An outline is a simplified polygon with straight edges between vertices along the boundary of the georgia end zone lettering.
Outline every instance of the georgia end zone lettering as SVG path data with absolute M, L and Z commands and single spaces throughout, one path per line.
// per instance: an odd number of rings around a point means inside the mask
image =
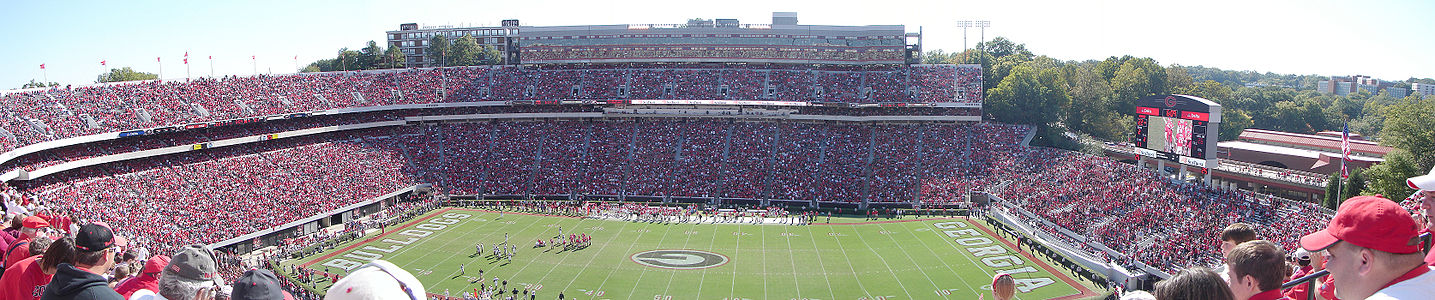
M 462 213 L 446 213 L 438 217 L 430 219 L 412 227 L 415 229 L 406 229 L 396 232 L 396 236 L 382 239 L 378 241 L 373 245 L 367 245 L 362 248 L 343 255 L 342 257 L 326 261 L 321 265 L 350 271 L 369 262 L 383 258 L 386 254 L 390 254 L 420 240 L 428 237 L 436 231 L 445 229 L 449 226 L 471 217 L 471 215 Z M 387 246 L 378 243 L 388 243 Z
M 1001 273 L 1011 274 L 1015 281 L 1017 289 L 1023 293 L 1027 293 L 1052 284 L 1056 281 L 1049 277 L 1032 277 L 1020 276 L 1016 274 L 1029 273 L 1037 273 L 1037 269 L 1029 265 L 1018 255 L 1011 254 L 1007 249 L 998 244 L 965 222 L 959 221 L 952 221 L 932 224 L 948 237 L 954 238 L 954 242 L 979 260 L 984 265 Z M 986 289 L 990 289 L 989 284 Z

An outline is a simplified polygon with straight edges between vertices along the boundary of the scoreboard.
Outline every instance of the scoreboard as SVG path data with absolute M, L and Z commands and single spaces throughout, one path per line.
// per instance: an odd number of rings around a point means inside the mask
M 1215 148 L 1221 113 L 1221 105 L 1199 97 L 1184 95 L 1156 95 L 1138 99 L 1135 112 L 1136 124 L 1132 142 L 1135 146 L 1137 153 L 1145 157 L 1174 161 L 1203 168 L 1213 167 L 1215 159 Z

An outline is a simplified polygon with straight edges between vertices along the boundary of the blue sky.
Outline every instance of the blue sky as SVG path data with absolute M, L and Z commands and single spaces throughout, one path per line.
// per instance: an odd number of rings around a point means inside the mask
M 1282 73 L 1333 75 L 1363 74 L 1390 80 L 1435 76 L 1435 1 L 1137 1 L 1133 0 L 1083 1 L 831 1 L 624 1 L 602 0 L 570 1 L 374 1 L 260 1 L 9 1 L 0 10 L 0 41 L 0 89 L 17 88 L 26 81 L 43 77 L 39 64 L 47 64 L 49 80 L 67 84 L 90 84 L 102 70 L 98 62 L 105 59 L 110 67 L 128 66 L 144 72 L 159 72 L 155 57 L 162 57 L 164 78 L 184 78 L 186 69 L 181 60 L 187 50 L 191 55 L 190 76 L 210 75 L 209 55 L 216 74 L 291 73 L 299 65 L 334 56 L 340 47 L 359 48 L 369 39 L 383 43 L 385 30 L 396 30 L 400 23 L 415 22 L 425 25 L 495 25 L 502 19 L 517 18 L 526 26 L 684 22 L 688 18 L 736 18 L 746 23 L 769 23 L 772 11 L 796 11 L 802 24 L 843 25 L 905 25 L 913 32 L 923 28 L 926 49 L 960 50 L 963 44 L 956 20 L 991 20 L 986 37 L 1005 36 L 1028 46 L 1032 51 L 1062 59 L 1100 59 L 1115 55 L 1151 56 L 1162 64 L 1201 65 L 1230 69 Z M 978 30 L 969 30 L 969 44 L 980 38 Z M 259 58 L 251 65 L 250 55 Z

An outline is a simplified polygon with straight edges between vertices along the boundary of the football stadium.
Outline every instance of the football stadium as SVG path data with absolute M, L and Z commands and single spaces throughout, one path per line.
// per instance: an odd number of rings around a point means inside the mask
M 1429 250 L 1435 174 L 1409 178 L 1405 196 L 1343 190 L 1344 178 L 1233 159 L 1219 135 L 1227 126 L 1251 126 L 1242 106 L 1170 90 L 1107 97 L 1130 110 L 1110 121 L 1127 139 L 1104 143 L 1080 135 L 1049 133 L 1060 120 L 1039 124 L 1004 119 L 1009 114 L 1052 110 L 1041 103 L 1006 101 L 1020 85 L 1046 85 L 1060 70 L 1011 81 L 1034 70 L 985 61 L 986 50 L 968 50 L 949 61 L 929 60 L 920 31 L 903 25 L 813 25 L 798 23 L 796 13 L 774 13 L 770 23 L 694 19 L 685 24 L 527 25 L 511 19 L 489 27 L 421 27 L 410 22 L 384 34 L 399 61 L 387 68 L 134 81 L 0 91 L 0 179 L 5 206 L 4 273 L 0 286 L 4 299 L 441 299 L 1185 299 L 1363 299 L 1347 275 L 1389 281 L 1380 296 L 1430 289 L 1427 264 L 1411 269 Z M 488 63 L 431 51 L 426 42 L 442 37 L 471 41 L 474 34 Z M 1332 259 L 1348 255 L 1373 267 L 1356 276 Z M 1317 196 L 1346 192 L 1338 207 L 1321 204 Z M 1121 80 L 1130 67 L 1117 67 L 1106 80 Z M 1209 295 L 1195 290 L 1210 281 L 1220 287 Z M 1340 157 L 1320 153 L 1321 162 L 1343 164 Z M 1352 162 L 1347 132 L 1344 159 Z

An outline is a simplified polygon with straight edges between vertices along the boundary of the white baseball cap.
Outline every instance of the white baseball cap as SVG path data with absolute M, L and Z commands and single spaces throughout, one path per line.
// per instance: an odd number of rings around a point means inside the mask
M 1408 186 L 1413 189 L 1428 191 L 1435 191 L 1435 168 L 1432 168 L 1431 172 L 1425 175 L 1418 176 L 1409 178 L 1407 181 Z
M 384 300 L 388 299 L 405 300 L 423 300 L 428 298 L 423 286 L 412 274 L 389 262 L 382 260 L 376 260 L 357 269 L 335 283 L 327 292 L 324 298 L 326 300 Z

